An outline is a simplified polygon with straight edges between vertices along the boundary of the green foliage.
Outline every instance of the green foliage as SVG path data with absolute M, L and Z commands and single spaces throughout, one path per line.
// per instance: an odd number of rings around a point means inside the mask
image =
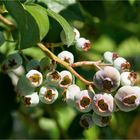
M 32 4 L 28 5 L 25 5 L 25 9 L 33 16 L 36 21 L 36 22 L 38 25 L 40 33 L 40 40 L 42 40 L 45 36 L 49 30 L 49 20 L 47 14 L 46 9 L 36 4 Z
M 73 43 L 74 37 L 74 35 L 72 27 L 70 27 L 68 23 L 63 17 L 49 9 L 47 11 L 49 16 L 50 16 L 55 19 L 55 20 L 59 22 L 59 23 L 62 27 L 65 33 L 66 37 L 67 45 L 69 46 Z
M 24 48 L 31 47 L 33 45 L 34 45 L 39 42 L 39 29 L 36 23 L 34 18 L 27 12 L 25 11 L 23 7 L 19 1 L 4 1 L 4 3 L 7 9 L 12 16 L 13 16 L 17 23 L 20 34 L 19 40 L 20 42 L 20 48 Z

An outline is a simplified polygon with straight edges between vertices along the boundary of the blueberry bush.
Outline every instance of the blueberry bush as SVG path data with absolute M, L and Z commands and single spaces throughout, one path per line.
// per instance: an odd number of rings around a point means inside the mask
M 77 0 L 1 0 L 0 3 L 0 115 L 0 138 L 16 139 L 20 138 L 61 139 L 87 139 L 140 138 L 140 132 L 139 128 L 140 122 L 140 81 L 139 77 L 140 73 L 139 61 L 140 57 L 140 26 L 139 22 L 140 2 L 135 0 L 95 1 Z

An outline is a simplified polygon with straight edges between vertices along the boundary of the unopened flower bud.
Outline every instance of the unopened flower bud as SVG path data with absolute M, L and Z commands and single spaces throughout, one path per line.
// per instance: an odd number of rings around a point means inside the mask
M 119 70 L 120 72 L 129 70 L 131 66 L 130 63 L 126 61 L 127 60 L 122 57 L 119 57 L 114 60 L 114 64 L 113 64 L 115 68 Z
M 120 75 L 119 71 L 115 68 L 110 66 L 107 66 L 102 69 L 96 72 L 93 78 L 94 85 L 100 90 L 106 92 L 110 92 L 114 91 L 119 87 L 120 83 Z
M 62 60 L 70 64 L 73 64 L 74 62 L 74 57 L 72 53 L 68 51 L 62 51 L 62 52 L 58 54 L 58 57 Z
M 2 65 L 2 69 L 4 72 L 8 70 L 15 69 L 22 65 L 22 60 L 21 56 L 17 53 L 12 54 L 8 55 L 6 59 L 3 61 Z
M 91 93 L 91 92 L 87 90 L 83 90 L 79 92 L 75 97 L 75 104 L 77 109 L 82 112 L 89 112 L 92 108 L 92 103 L 93 93 Z
M 32 107 L 36 106 L 39 102 L 39 97 L 37 93 L 38 92 L 35 92 L 29 95 L 23 96 L 23 100 L 25 105 L 28 107 Z
M 33 70 L 38 70 L 39 72 L 40 68 L 40 62 L 37 60 L 33 59 L 29 61 L 26 66 L 26 70 L 29 71 L 35 69 Z
M 80 33 L 75 27 L 73 30 L 75 35 L 74 39 L 75 41 L 79 39 L 80 37 Z
M 43 57 L 40 61 L 40 67 L 42 72 L 47 72 L 52 69 L 55 69 L 55 67 L 52 63 L 49 57 L 47 56 L 45 57 Z M 54 67 L 53 68 L 53 66 L 54 66 Z
M 113 62 L 118 56 L 118 54 L 116 53 L 111 52 L 107 51 L 108 52 L 105 52 L 103 56 L 105 63 L 113 64 Z
M 137 77 L 137 76 L 136 72 L 123 72 L 121 75 L 121 85 L 123 86 L 127 85 L 132 86 L 135 84 Z
M 100 94 L 96 94 L 93 98 L 93 109 L 95 113 L 101 116 L 110 116 L 113 112 L 115 107 L 114 102 L 113 96 L 111 94 L 103 93 L 98 93 Z
M 75 96 L 80 93 L 80 89 L 79 86 L 78 86 L 74 84 L 72 85 L 71 85 L 67 88 L 66 95 L 66 99 L 65 99 L 68 105 L 73 106 L 74 108 L 75 104 Z
M 77 40 L 76 41 L 75 45 L 77 49 L 81 51 L 81 50 L 84 51 L 88 51 L 90 48 L 90 41 L 84 38 L 80 38 Z
M 30 70 L 26 75 L 26 76 L 29 80 L 31 84 L 35 87 L 38 87 L 42 84 L 43 78 L 42 74 L 40 72 L 36 70 Z
M 109 125 L 111 118 L 111 116 L 100 116 L 95 113 L 94 112 L 92 118 L 94 123 L 98 126 L 101 127 L 105 127 L 105 126 Z
M 42 102 L 47 104 L 51 104 L 55 102 L 58 97 L 58 92 L 55 88 L 51 87 L 43 87 L 45 86 L 41 87 L 39 94 L 39 97 Z
M 120 88 L 117 92 L 114 99 L 115 99 L 115 102 L 119 108 L 121 110 L 125 112 L 128 112 L 133 110 L 137 108 L 140 103 L 140 88 L 135 86 L 134 87 L 130 86 L 124 86 Z
M 61 79 L 61 76 L 59 72 L 55 70 L 52 70 L 54 71 L 49 71 L 51 72 L 47 73 L 46 78 L 48 86 L 49 85 L 57 86 L 59 83 Z
M 61 79 L 59 85 L 59 86 L 63 88 L 67 88 L 68 86 L 72 84 L 72 75 L 69 71 L 65 70 L 64 70 L 60 72 Z
M 92 115 L 90 114 L 83 114 L 80 119 L 80 124 L 83 128 L 87 129 L 93 126 L 94 122 L 93 124 Z

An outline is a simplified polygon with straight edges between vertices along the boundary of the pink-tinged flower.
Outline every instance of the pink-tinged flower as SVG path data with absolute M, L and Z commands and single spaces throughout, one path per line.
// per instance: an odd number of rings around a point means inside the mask
M 101 93 L 94 95 L 93 100 L 93 109 L 95 113 L 101 116 L 110 116 L 113 112 L 115 108 L 114 100 L 112 95 L 107 93 Z
M 42 84 L 43 78 L 42 74 L 38 71 L 36 70 L 30 70 L 26 75 L 26 77 L 30 82 L 32 86 L 37 87 L 38 87 Z
M 73 78 L 72 80 L 72 75 L 69 71 L 65 70 L 64 70 L 60 72 L 61 79 L 59 85 L 60 87 L 65 88 L 66 88 L 72 84 Z
M 29 95 L 23 96 L 23 100 L 24 104 L 28 107 L 32 107 L 36 106 L 39 102 L 39 97 L 37 93 L 38 92 L 35 92 Z
M 51 104 L 55 102 L 58 97 L 58 93 L 57 89 L 56 89 L 52 87 L 47 87 L 43 86 L 43 88 L 42 86 L 39 93 L 39 97 L 42 102 L 47 104 Z
M 93 126 L 93 124 L 94 124 L 92 119 L 92 115 L 88 113 L 89 114 L 83 114 L 80 119 L 80 124 L 83 128 L 87 129 Z
M 139 106 L 140 102 L 140 87 L 134 86 L 135 87 L 129 86 L 124 86 L 120 88 L 117 92 L 114 98 L 115 99 L 115 103 L 116 103 L 120 110 L 127 112 L 131 111 L 135 109 Z
M 80 89 L 79 86 L 78 86 L 74 84 L 72 85 L 71 85 L 67 88 L 66 92 L 66 96 L 65 101 L 66 99 L 67 104 L 74 107 L 75 105 L 75 96 L 80 93 Z
M 127 71 L 129 70 L 131 66 L 129 62 L 125 59 L 123 57 L 119 57 L 115 59 L 113 64 L 115 68 L 119 70 L 120 72 Z
M 80 91 L 77 95 L 76 93 L 75 100 L 75 104 L 77 109 L 82 112 L 89 112 L 92 108 L 92 103 L 93 93 L 89 92 L 91 91 L 85 90 Z
M 84 38 L 80 38 L 77 40 L 76 41 L 75 45 L 78 50 L 83 51 L 88 51 L 90 48 L 90 41 Z
M 58 54 L 58 58 L 59 58 L 64 61 L 70 64 L 73 64 L 74 62 L 74 56 L 71 52 L 67 51 L 63 51 Z
M 120 75 L 119 71 L 115 68 L 110 66 L 107 66 L 102 69 L 96 72 L 93 78 L 94 85 L 100 90 L 106 92 L 112 92 L 114 91 L 119 87 L 120 83 Z
M 137 79 L 137 75 L 136 72 L 123 72 L 121 75 L 121 85 L 123 86 L 127 85 L 132 86 L 134 85 Z
M 109 125 L 111 118 L 111 116 L 101 116 L 95 113 L 94 112 L 92 118 L 94 123 L 98 126 L 101 127 L 105 127 L 105 126 Z
M 105 63 L 113 64 L 113 61 L 117 58 L 119 57 L 117 53 L 107 51 L 107 52 L 104 53 L 103 58 Z

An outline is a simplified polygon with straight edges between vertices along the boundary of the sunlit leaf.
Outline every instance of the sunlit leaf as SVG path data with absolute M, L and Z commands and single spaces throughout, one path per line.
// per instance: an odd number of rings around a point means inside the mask
M 31 57 L 36 59 L 39 60 L 44 57 L 46 56 L 45 53 L 38 48 L 36 47 L 29 47 L 31 48 L 24 49 L 23 52 L 25 55 L 31 56 Z M 33 52 L 33 53 L 32 54 L 32 52 Z
M 37 23 L 39 28 L 40 34 L 40 40 L 42 40 L 45 36 L 47 33 L 49 29 L 49 22 L 47 14 L 46 9 L 41 6 L 40 6 L 36 4 L 32 4 L 28 5 L 25 5 L 25 9 L 33 16 Z
M 50 16 L 56 20 L 58 23 L 59 21 L 59 23 L 62 27 L 65 33 L 66 37 L 67 45 L 69 46 L 73 43 L 74 37 L 74 33 L 72 28 L 69 24 L 63 17 L 49 9 L 47 11 L 49 16 Z

